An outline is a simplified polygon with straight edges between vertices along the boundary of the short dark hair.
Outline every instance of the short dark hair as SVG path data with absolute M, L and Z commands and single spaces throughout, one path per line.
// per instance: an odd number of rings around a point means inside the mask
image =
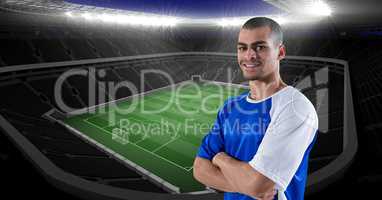
M 275 44 L 282 44 L 283 42 L 283 34 L 281 26 L 275 21 L 269 18 L 265 17 L 254 17 L 245 22 L 243 26 L 242 25 L 242 29 L 246 29 L 250 30 L 255 28 L 267 26 L 271 29 Z

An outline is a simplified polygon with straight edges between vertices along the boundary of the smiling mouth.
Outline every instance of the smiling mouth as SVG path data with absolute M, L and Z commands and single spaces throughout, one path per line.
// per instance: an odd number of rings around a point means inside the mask
M 262 64 L 260 63 L 246 64 L 244 62 L 243 66 L 246 68 L 255 68 L 260 66 Z

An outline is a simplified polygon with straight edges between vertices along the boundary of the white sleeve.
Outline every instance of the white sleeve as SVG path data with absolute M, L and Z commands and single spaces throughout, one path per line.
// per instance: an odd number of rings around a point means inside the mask
M 300 165 L 306 151 L 313 140 L 318 127 L 318 118 L 315 109 L 308 99 L 300 98 L 292 102 L 291 102 L 284 107 L 277 115 L 276 119 L 271 121 L 256 154 L 249 163 L 253 168 L 275 182 L 277 189 L 281 191 L 285 191 L 290 182 Z

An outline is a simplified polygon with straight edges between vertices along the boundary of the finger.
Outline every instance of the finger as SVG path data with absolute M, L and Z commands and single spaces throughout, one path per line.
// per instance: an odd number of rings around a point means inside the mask
M 265 194 L 263 198 L 264 200 L 273 199 L 274 199 L 274 198 L 277 193 L 277 191 L 276 190 L 272 190 L 274 191 Z
M 258 200 L 273 200 L 275 195 L 277 194 L 277 190 L 274 189 L 265 193 L 260 197 L 255 198 Z

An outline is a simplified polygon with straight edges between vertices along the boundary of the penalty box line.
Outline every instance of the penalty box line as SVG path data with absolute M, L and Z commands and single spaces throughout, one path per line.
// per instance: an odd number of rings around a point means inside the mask
M 158 158 L 168 162 L 173 165 L 186 171 L 189 172 L 191 171 L 192 167 L 185 167 L 181 166 L 178 164 L 159 155 L 154 152 L 152 152 L 134 143 L 128 143 L 148 153 L 153 155 Z M 93 123 L 84 119 L 83 121 L 95 127 L 100 130 L 109 134 L 112 135 L 112 133 L 107 130 L 104 129 L 96 124 Z
M 147 123 L 144 121 L 140 120 L 134 117 L 130 117 L 132 118 L 129 118 L 129 120 L 136 121 L 136 122 Z M 136 144 L 136 145 L 141 142 L 149 138 L 144 135 L 143 138 L 135 142 L 134 144 Z M 168 144 L 174 141 L 174 140 L 173 136 L 172 139 L 171 139 L 164 145 L 160 146 L 160 148 L 162 148 Z M 96 126 L 102 129 L 104 129 L 110 127 L 115 127 L 113 126 L 102 126 L 104 127 L 97 125 Z M 87 122 L 95 125 L 95 123 L 89 121 L 90 118 L 87 118 L 86 119 L 82 119 Z M 149 120 L 146 122 L 148 122 L 161 123 L 160 121 L 153 120 Z M 154 152 L 155 152 L 159 150 L 158 148 L 153 151 Z M 176 133 L 176 138 L 177 140 L 179 136 L 180 137 L 179 135 L 178 137 Z M 95 118 L 96 117 L 91 117 L 91 118 Z M 101 119 L 103 119 L 102 116 Z

